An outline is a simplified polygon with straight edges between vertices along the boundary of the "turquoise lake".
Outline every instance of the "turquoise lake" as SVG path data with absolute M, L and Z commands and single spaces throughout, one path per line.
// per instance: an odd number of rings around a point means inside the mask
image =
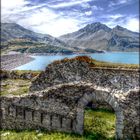
M 90 56 L 94 59 L 107 62 L 119 63 L 128 64 L 139 64 L 139 53 L 137 52 L 105 52 L 107 53 L 102 53 L 86 54 L 82 54 L 85 55 Z M 42 56 L 44 55 L 40 56 L 31 56 L 36 59 L 28 63 L 18 67 L 13 70 L 45 70 L 46 66 L 56 60 L 60 60 L 67 57 L 67 58 L 71 58 L 79 55 L 77 54 L 73 54 L 75 55 L 54 55 Z M 81 53 L 80 55 L 82 55 Z

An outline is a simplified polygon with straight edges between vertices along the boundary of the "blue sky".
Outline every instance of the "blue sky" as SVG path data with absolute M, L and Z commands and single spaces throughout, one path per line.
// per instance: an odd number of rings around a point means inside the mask
M 112 28 L 116 26 L 117 25 L 127 28 L 133 31 L 139 31 L 139 0 L 1 0 L 2 14 L 2 22 L 14 22 L 23 26 L 24 27 L 39 33 L 49 34 L 56 37 L 68 33 L 73 32 L 85 26 L 94 22 L 99 22 L 103 23 Z

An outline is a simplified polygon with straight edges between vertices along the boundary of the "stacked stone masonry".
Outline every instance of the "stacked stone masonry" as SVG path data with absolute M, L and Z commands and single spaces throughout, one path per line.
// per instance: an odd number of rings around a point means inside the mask
M 102 68 L 98 68 L 90 67 L 89 63 L 77 60 L 74 61 L 69 61 L 58 63 L 53 63 L 47 67 L 45 71 L 41 72 L 40 75 L 35 78 L 34 79 L 30 88 L 30 92 L 24 95 L 18 96 L 3 96 L 0 98 L 1 102 L 1 110 L 2 118 L 1 120 L 3 129 L 16 129 L 20 130 L 27 129 L 45 129 L 49 131 L 56 131 L 73 132 L 83 134 L 84 126 L 84 109 L 90 101 L 105 102 L 112 107 L 115 112 L 116 116 L 116 139 L 140 139 L 140 124 L 139 120 L 140 114 L 140 105 L 139 98 L 140 100 L 139 87 L 139 70 L 123 70 Z

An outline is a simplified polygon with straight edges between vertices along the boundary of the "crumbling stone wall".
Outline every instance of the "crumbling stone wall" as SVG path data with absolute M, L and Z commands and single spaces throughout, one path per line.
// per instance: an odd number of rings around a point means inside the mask
M 87 62 L 71 61 L 67 61 L 65 62 L 52 64 L 33 81 L 28 94 L 19 96 L 4 96 L 0 98 L 1 102 L 2 128 L 9 129 L 45 129 L 50 131 L 54 131 L 75 132 L 83 135 L 84 121 L 84 109 L 88 103 L 94 100 L 101 102 L 105 102 L 111 106 L 115 112 L 116 116 L 116 139 L 140 139 L 139 119 L 140 113 L 139 107 L 140 105 L 139 101 L 140 97 L 139 90 L 139 74 L 138 70 L 127 70 L 105 69 L 91 68 Z
M 128 69 L 119 69 L 103 68 L 91 67 L 89 63 L 77 60 L 73 61 L 68 61 L 61 63 L 50 64 L 46 69 L 45 72 L 43 72 L 36 78 L 32 81 L 32 84 L 30 88 L 30 91 L 37 91 L 42 90 L 48 87 L 56 85 L 63 83 L 67 83 L 76 81 L 80 82 L 93 83 L 97 85 L 98 86 L 107 87 L 113 90 L 122 90 L 126 92 L 127 91 L 134 88 L 139 87 L 139 70 L 137 69 L 132 70 Z

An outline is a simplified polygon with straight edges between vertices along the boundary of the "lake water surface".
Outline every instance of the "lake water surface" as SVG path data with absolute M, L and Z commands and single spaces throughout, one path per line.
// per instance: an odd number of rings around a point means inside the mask
M 139 64 L 139 53 L 137 52 L 108 52 L 106 53 L 100 53 L 88 54 L 85 55 L 89 56 L 90 56 L 94 59 L 102 61 L 117 63 L 130 64 Z M 73 54 L 75 55 L 56 55 L 40 56 L 31 56 L 36 59 L 28 63 L 18 67 L 13 70 L 44 70 L 48 64 L 49 64 L 56 60 L 60 60 L 67 57 L 67 58 L 71 58 L 79 55 L 77 54 Z M 82 54 L 84 55 L 86 54 L 84 54 Z

